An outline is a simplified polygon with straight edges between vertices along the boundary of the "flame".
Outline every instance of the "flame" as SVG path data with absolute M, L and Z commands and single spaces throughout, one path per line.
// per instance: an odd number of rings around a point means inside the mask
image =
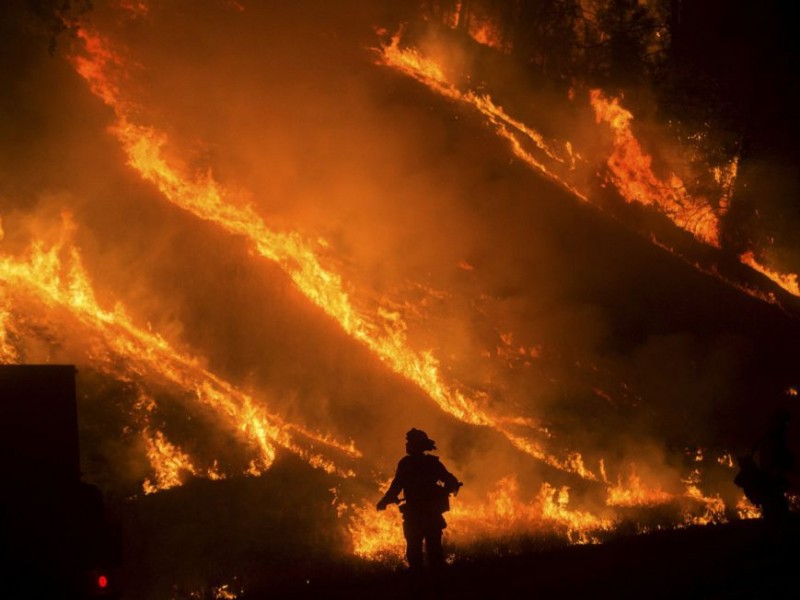
M 101 37 L 82 28 L 78 34 L 87 56 L 73 56 L 73 64 L 95 95 L 114 110 L 115 120 L 112 130 L 127 156 L 129 164 L 176 206 L 248 241 L 259 255 L 279 265 L 306 297 L 335 320 L 345 332 L 375 353 L 389 368 L 420 386 L 444 411 L 469 424 L 495 428 L 517 448 L 553 466 L 588 479 L 607 481 L 589 470 L 578 452 L 559 458 L 547 454 L 537 440 L 511 432 L 505 421 L 480 408 L 479 403 L 443 380 L 435 355 L 409 349 L 401 313 L 378 307 L 373 313 L 356 309 L 340 275 L 323 267 L 312 245 L 297 233 L 273 231 L 253 207 L 235 202 L 210 174 L 193 174 L 166 157 L 167 135 L 138 121 L 133 103 L 122 94 L 126 63 Z M 359 456 L 352 442 L 343 445 L 324 435 L 307 432 L 260 409 L 254 399 L 199 366 L 199 360 L 174 350 L 159 336 L 137 329 L 120 306 L 108 312 L 98 306 L 76 250 L 60 246 L 49 251 L 35 245 L 25 265 L 7 258 L 0 259 L 0 281 L 14 288 L 21 286 L 44 303 L 68 308 L 74 317 L 103 339 L 108 351 L 96 351 L 101 363 L 111 364 L 111 355 L 124 358 L 133 374 L 153 373 L 194 393 L 198 400 L 216 408 L 261 450 L 249 469 L 256 475 L 272 462 L 277 445 L 297 453 L 316 466 L 347 475 L 323 455 L 309 453 L 294 441 L 294 435 L 355 457 Z M 455 503 L 449 518 L 459 535 L 494 535 L 506 525 L 515 532 L 553 527 L 575 544 L 597 540 L 596 533 L 614 526 L 612 520 L 570 508 L 569 488 L 544 484 L 534 498 L 521 501 L 517 481 L 508 477 L 481 503 Z M 617 117 L 596 117 L 609 123 L 615 134 L 615 150 L 608 164 L 615 185 L 638 195 L 637 201 L 658 206 L 678 225 L 692 232 L 700 240 L 718 247 L 718 214 L 709 206 L 688 196 L 675 175 L 667 186 L 652 174 L 651 162 L 630 130 L 631 113 L 599 95 L 597 101 L 617 108 Z M 462 91 L 448 81 L 442 68 L 411 50 L 400 50 L 397 38 L 383 49 L 383 61 L 410 74 L 444 96 L 469 104 L 485 116 L 523 161 L 586 201 L 586 197 L 557 173 L 574 168 L 578 155 L 567 142 L 565 157 L 533 129 L 511 117 L 488 96 Z M 399 556 L 404 545 L 397 511 L 377 513 L 372 507 L 348 507 L 355 552 L 362 556 Z M 180 481 L 181 473 L 202 473 L 189 456 L 157 430 L 147 429 L 143 433 L 155 475 L 149 486 L 159 490 Z M 657 488 L 647 490 L 633 470 L 624 485 L 620 477 L 608 490 L 608 506 L 644 505 L 668 501 L 671 496 Z M 717 522 L 725 507 L 719 497 L 706 498 L 696 486 L 688 486 L 686 497 L 701 503 L 707 512 L 690 522 Z M 0 353 L 4 353 L 14 332 L 0 303 Z M 59 264 L 58 256 L 67 253 L 67 265 Z M 214 477 L 217 473 L 213 466 L 203 476 Z M 531 425 L 513 419 L 513 425 Z
M 478 43 L 498 50 L 505 50 L 503 42 L 502 36 L 496 25 L 491 22 L 488 18 L 483 20 L 472 17 L 469 24 L 469 36 Z
M 724 523 L 727 522 L 726 507 L 724 500 L 717 494 L 710 496 L 705 496 L 699 488 L 695 485 L 688 485 L 686 491 L 685 497 L 698 503 L 703 507 L 703 514 L 697 515 L 692 509 L 687 509 L 684 513 L 684 523 L 687 525 L 704 525 Z
M 15 347 L 12 341 L 14 334 L 12 329 L 11 320 L 10 304 L 4 295 L 0 294 L 0 364 L 10 364 L 18 362 L 19 356 Z
M 260 256 L 278 264 L 307 298 L 334 319 L 345 332 L 374 352 L 390 369 L 416 384 L 444 411 L 468 424 L 491 427 L 503 435 L 518 449 L 557 468 L 569 471 L 591 479 L 596 477 L 573 455 L 563 460 L 547 453 L 538 441 L 510 432 L 501 421 L 482 409 L 476 401 L 442 380 L 438 361 L 430 351 L 417 352 L 408 347 L 404 324 L 400 318 L 393 324 L 387 323 L 379 308 L 373 316 L 359 312 L 350 300 L 340 276 L 322 266 L 311 245 L 296 233 L 277 232 L 270 229 L 252 206 L 230 203 L 226 192 L 209 174 L 189 175 L 165 159 L 163 150 L 168 136 L 154 128 L 133 123 L 133 106 L 122 94 L 117 81 L 124 79 L 124 62 L 99 35 L 80 28 L 77 35 L 84 45 L 86 56 L 75 55 L 72 60 L 77 71 L 88 83 L 92 92 L 115 111 L 116 121 L 112 130 L 127 155 L 129 164 L 146 180 L 154 184 L 172 204 L 249 241 Z M 505 115 L 487 99 L 482 104 L 491 114 Z
M 617 484 L 608 488 L 607 505 L 617 507 L 648 506 L 660 505 L 674 500 L 674 495 L 665 492 L 658 487 L 654 488 L 649 488 L 645 486 L 637 473 L 634 465 L 631 465 L 629 474 L 623 484 L 622 475 L 618 476 Z
M 402 517 L 399 511 L 392 509 L 377 511 L 374 506 L 353 506 L 340 506 L 340 516 L 348 514 L 347 530 L 351 538 L 354 554 L 366 559 L 393 563 L 399 562 L 405 554 L 405 542 L 402 531 Z
M 800 285 L 797 274 L 782 274 L 767 268 L 757 261 L 753 252 L 749 251 L 740 255 L 740 261 L 762 274 L 771 280 L 792 295 L 800 297 Z
M 131 376 L 144 379 L 155 377 L 169 382 L 192 395 L 197 401 L 214 409 L 229 425 L 237 430 L 254 445 L 258 452 L 258 463 L 263 471 L 272 463 L 278 446 L 285 448 L 329 471 L 351 476 L 353 472 L 339 469 L 331 460 L 311 451 L 307 451 L 295 442 L 290 430 L 314 442 L 323 442 L 330 448 L 354 458 L 361 456 L 349 445 L 336 443 L 324 436 L 307 432 L 295 425 L 288 427 L 276 416 L 268 414 L 255 399 L 202 367 L 199 360 L 174 349 L 160 336 L 137 328 L 119 303 L 112 311 L 99 307 L 89 279 L 76 248 L 67 243 L 73 227 L 70 216 L 64 212 L 65 227 L 60 240 L 48 250 L 41 241 L 34 241 L 23 260 L 0 255 L 0 282 L 16 294 L 27 293 L 47 307 L 67 309 L 74 318 L 105 343 L 91 350 L 93 360 L 112 374 L 124 367 Z
M 686 489 L 683 497 L 691 502 L 696 506 L 698 505 L 702 507 L 703 512 L 698 515 L 694 507 L 690 506 L 685 507 L 683 512 L 684 522 L 685 525 L 704 525 L 724 523 L 728 520 L 726 514 L 726 506 L 724 500 L 717 494 L 710 496 L 705 496 L 698 485 L 701 483 L 702 475 L 700 469 L 694 469 L 684 481 L 686 485 Z
M 463 92 L 450 82 L 443 69 L 436 61 L 422 55 L 413 48 L 400 48 L 400 34 L 395 34 L 390 43 L 381 47 L 379 61 L 408 75 L 424 84 L 432 90 L 448 98 L 470 105 L 486 117 L 495 127 L 496 133 L 507 140 L 516 156 L 531 167 L 563 187 L 582 200 L 588 200 L 585 195 L 565 179 L 557 174 L 557 170 L 566 168 L 565 164 L 574 165 L 570 146 L 565 146 L 567 153 L 566 159 L 553 149 L 539 132 L 520 121 L 511 117 L 487 95 L 477 94 L 471 90 Z M 533 155 L 533 149 L 527 151 L 522 140 L 533 144 L 537 153 L 543 153 L 541 160 Z M 545 162 L 551 163 L 549 168 Z
M 760 508 L 753 504 L 743 495 L 742 495 L 736 504 L 737 514 L 739 518 L 743 520 L 748 519 L 758 519 L 762 517 L 762 512 Z
M 681 179 L 672 172 L 665 182 L 656 176 L 652 168 L 652 157 L 645 152 L 631 129 L 633 114 L 622 106 L 619 99 L 606 97 L 600 90 L 590 90 L 590 101 L 597 123 L 604 122 L 611 128 L 614 138 L 612 153 L 607 160 L 610 180 L 627 202 L 653 206 L 679 227 L 692 235 L 701 242 L 720 249 L 719 219 L 727 212 L 738 173 L 739 159 L 735 158 L 725 165 L 713 167 L 711 172 L 721 191 L 717 209 L 704 199 L 691 196 Z M 574 171 L 578 160 L 584 161 L 569 141 L 563 144 L 566 153 L 564 157 L 534 129 L 511 117 L 486 94 L 477 94 L 471 90 L 463 92 L 451 83 L 439 63 L 411 48 L 400 48 L 400 33 L 392 37 L 391 42 L 381 47 L 380 62 L 412 77 L 440 95 L 471 106 L 479 111 L 494 127 L 497 135 L 507 140 L 515 156 L 583 201 L 592 201 L 574 182 Z M 757 262 L 749 251 L 741 256 L 740 260 L 766 276 L 793 295 L 800 296 L 800 285 L 796 274 L 782 274 L 768 269 Z M 779 304 L 775 296 L 726 278 L 716 270 L 689 263 L 700 271 L 715 277 L 751 296 L 771 304 Z M 658 246 L 681 258 L 674 250 L 656 242 Z M 525 146 L 532 143 L 536 150 Z
M 494 490 L 490 491 L 482 503 L 465 503 L 456 498 L 448 519 L 452 523 L 456 538 L 474 539 L 533 534 L 540 532 L 557 532 L 571 543 L 585 543 L 596 541 L 596 533 L 613 528 L 613 521 L 583 511 L 571 509 L 569 505 L 569 487 L 556 488 L 548 483 L 543 483 L 538 493 L 528 501 L 522 499 L 516 477 L 510 476 L 499 480 Z
M 148 494 L 182 485 L 186 473 L 196 476 L 199 472 L 192 462 L 189 456 L 168 441 L 160 430 L 153 433 L 146 429 L 144 435 L 147 451 L 147 456 L 155 473 L 155 481 L 146 478 L 143 484 L 143 493 Z
M 718 456 L 716 460 L 719 465 L 724 466 L 730 468 L 734 468 L 735 464 L 732 454 L 729 452 L 725 452 L 719 456 Z
M 611 179 L 626 202 L 655 206 L 679 227 L 689 232 L 699 240 L 715 247 L 720 247 L 719 232 L 719 221 L 717 212 L 706 200 L 693 198 L 687 191 L 682 181 L 673 172 L 667 182 L 658 179 L 652 169 L 652 157 L 644 152 L 631 127 L 633 114 L 621 106 L 619 99 L 606 97 L 599 89 L 590 91 L 590 102 L 595 112 L 597 123 L 604 122 L 611 128 L 614 138 L 613 151 L 607 162 Z
M 448 542 L 458 546 L 466 546 L 478 540 L 512 538 L 540 533 L 557 534 L 569 543 L 581 544 L 598 542 L 598 533 L 612 529 L 614 521 L 569 507 L 569 487 L 557 488 L 547 483 L 542 484 L 540 491 L 527 501 L 522 498 L 516 477 L 510 476 L 501 479 L 482 501 L 465 501 L 459 497 L 451 498 L 451 511 L 445 515 L 448 522 Z M 396 562 L 401 559 L 405 550 L 400 512 L 391 508 L 380 513 L 370 506 L 339 505 L 340 515 L 348 519 L 348 531 L 351 537 L 355 554 L 373 560 Z

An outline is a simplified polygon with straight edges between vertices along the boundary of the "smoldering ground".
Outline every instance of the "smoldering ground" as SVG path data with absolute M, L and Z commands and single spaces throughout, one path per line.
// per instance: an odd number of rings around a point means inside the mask
M 636 462 L 643 477 L 678 492 L 685 447 L 728 448 L 757 433 L 742 426 L 740 416 L 759 414 L 758 390 L 781 391 L 796 376 L 786 355 L 797 326 L 778 311 L 705 276 L 513 161 L 507 146 L 477 116 L 374 61 L 375 25 L 396 24 L 406 13 L 359 4 L 257 4 L 239 12 L 222 3 L 155 3 L 144 17 L 99 4 L 87 18 L 118 47 L 128 65 L 125 87 L 141 121 L 168 134 L 165 153 L 190 172 L 210 172 L 236 203 L 251 203 L 275 231 L 296 231 L 315 245 L 325 266 L 340 274 L 354 305 L 373 311 L 377 305 L 405 320 L 409 347 L 433 352 L 445 377 L 494 415 L 530 418 L 553 437 L 521 428 L 558 456 L 579 450 L 593 470 L 603 457 L 612 478 Z M 504 437 L 484 427 L 467 426 L 441 411 L 419 388 L 400 377 L 305 298 L 279 267 L 256 256 L 248 242 L 169 204 L 154 187 L 139 178 L 109 130 L 114 112 L 93 96 L 65 58 L 72 50 L 68 39 L 51 58 L 37 38 L 18 32 L 6 39 L 21 57 L 3 71 L 13 93 L 4 97 L 4 129 L 12 133 L 2 150 L 3 254 L 21 255 L 34 238 L 51 244 L 58 235 L 61 210 L 71 211 L 75 225 L 74 240 L 102 304 L 122 303 L 135 322 L 147 326 L 221 376 L 248 391 L 286 420 L 354 442 L 364 454 L 358 486 L 365 503 L 402 453 L 403 432 L 414 425 L 436 438 L 443 457 L 465 482 L 464 500 L 480 500 L 503 476 L 516 475 L 529 498 L 544 480 L 580 486 L 573 476 L 561 474 L 516 451 Z M 148 472 L 136 435 L 108 441 L 137 423 L 126 405 L 137 393 L 88 377 L 92 393 L 117 405 L 114 410 L 84 398 L 82 419 L 88 468 L 113 492 L 129 492 Z M 229 451 L 236 435 L 177 391 L 160 390 L 158 426 L 205 465 L 219 458 L 228 477 L 237 478 L 247 463 L 247 451 Z M 65 323 L 63 336 L 90 340 L 92 333 Z M 82 364 L 89 359 L 80 347 L 57 356 Z M 25 318 L 28 299 L 14 305 L 14 313 Z M 185 499 L 195 515 L 189 492 L 170 492 Z

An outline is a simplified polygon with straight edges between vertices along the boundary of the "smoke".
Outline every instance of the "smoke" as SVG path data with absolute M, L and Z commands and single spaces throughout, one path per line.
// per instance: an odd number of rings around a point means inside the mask
M 404 335 L 409 347 L 435 357 L 443 377 L 516 435 L 535 440 L 560 460 L 578 451 L 599 479 L 601 459 L 610 481 L 627 476 L 632 462 L 642 479 L 679 494 L 687 447 L 731 448 L 753 433 L 735 424 L 763 410 L 752 401 L 760 388 L 778 391 L 796 375 L 788 357 L 767 361 L 764 355 L 788 349 L 796 325 L 778 312 L 694 270 L 512 158 L 507 145 L 479 116 L 376 62 L 374 25 L 395 27 L 409 7 L 370 3 L 253 3 L 240 12 L 223 3 L 154 3 L 145 15 L 121 12 L 112 3 L 95 7 L 89 22 L 111 39 L 126 61 L 125 91 L 137 120 L 168 135 L 163 153 L 187 172 L 214 178 L 235 206 L 251 205 L 273 231 L 299 233 L 330 272 L 339 274 L 353 306 L 377 316 L 371 325 Z M 50 57 L 40 39 L 4 26 L 5 59 L 0 152 L 0 215 L 3 224 L 2 255 L 20 256 L 35 239 L 51 245 L 63 236 L 62 211 L 72 214 L 72 236 L 101 306 L 109 310 L 118 303 L 142 330 L 150 330 L 290 423 L 354 443 L 365 456 L 358 465 L 360 502 L 391 474 L 409 427 L 425 429 L 437 442 L 442 458 L 464 482 L 465 501 L 479 501 L 504 478 L 514 475 L 528 499 L 546 482 L 574 487 L 586 507 L 601 510 L 604 488 L 532 459 L 491 427 L 469 425 L 442 411 L 422 389 L 399 375 L 304 296 L 281 267 L 258 256 L 248 241 L 173 205 L 132 169 L 112 130 L 115 115 L 97 99 L 65 59 L 79 44 Z M 206 469 L 216 460 L 229 479 L 244 474 L 253 455 L 229 425 L 217 427 L 218 415 L 163 381 L 139 382 L 123 369 L 119 380 L 92 367 L 92 333 L 27 297 L 15 298 L 14 315 L 52 321 L 61 341 L 31 335 L 24 340 L 27 360 L 78 362 L 81 368 L 83 448 L 87 471 L 119 495 L 133 494 L 150 473 L 141 434 L 145 419 Z M 550 135 L 572 130 L 576 147 L 600 146 L 591 118 L 570 109 L 553 91 L 532 89 L 515 69 L 499 73 L 504 106 L 518 109 Z M 448 53 L 449 66 L 464 72 L 491 61 L 474 50 Z M 143 387 L 157 399 L 158 410 L 148 417 L 134 409 Z M 446 40 L 429 38 L 428 49 L 443 48 Z

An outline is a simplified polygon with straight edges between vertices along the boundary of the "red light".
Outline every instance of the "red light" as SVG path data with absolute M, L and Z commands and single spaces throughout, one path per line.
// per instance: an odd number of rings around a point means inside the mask
M 104 589 L 108 586 L 108 578 L 104 575 L 99 575 L 97 579 L 97 584 L 99 588 Z

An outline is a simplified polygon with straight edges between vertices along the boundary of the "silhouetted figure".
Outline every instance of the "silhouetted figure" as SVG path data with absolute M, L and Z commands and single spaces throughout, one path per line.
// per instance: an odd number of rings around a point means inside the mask
M 406 435 L 406 456 L 400 460 L 393 480 L 385 495 L 377 504 L 377 510 L 385 510 L 389 504 L 401 503 L 399 496 L 402 491 L 404 497 L 400 509 L 403 516 L 403 530 L 407 545 L 406 555 L 410 571 L 413 575 L 420 576 L 423 570 L 423 541 L 427 552 L 428 564 L 433 572 L 441 572 L 444 567 L 444 557 L 442 545 L 442 531 L 447 526 L 442 514 L 449 510 L 449 494 L 456 495 L 462 484 L 444 466 L 437 457 L 425 453 L 436 449 L 435 442 L 429 438 L 425 432 L 412 428 Z
M 793 467 L 794 459 L 788 447 L 787 430 L 790 417 L 788 411 L 778 411 L 771 417 L 769 426 L 766 432 L 756 443 L 751 454 L 739 458 L 740 471 L 733 482 L 742 488 L 747 498 L 754 504 L 761 508 L 765 520 L 781 520 L 789 514 L 788 502 L 785 495 L 789 487 L 788 473 Z

